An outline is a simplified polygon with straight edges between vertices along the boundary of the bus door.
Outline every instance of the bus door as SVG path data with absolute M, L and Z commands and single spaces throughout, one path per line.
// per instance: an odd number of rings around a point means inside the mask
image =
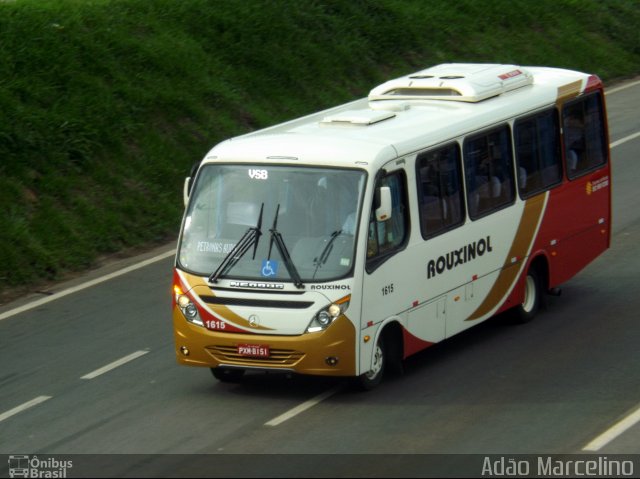
M 390 318 L 397 318 L 403 325 L 406 321 L 406 311 L 411 309 L 413 291 L 424 275 L 420 275 L 424 268 L 418 267 L 407 248 L 410 226 L 407 175 L 404 169 L 393 170 L 389 168 L 384 176 L 378 177 L 375 188 L 388 187 L 391 194 L 391 217 L 385 220 L 377 217 L 375 204 L 370 206 L 366 250 L 366 269 L 363 281 L 363 293 L 361 323 L 361 334 L 376 338 L 384 321 Z M 370 363 L 375 341 L 361 343 L 360 356 L 360 369 L 366 371 Z M 441 327 L 444 331 L 444 320 Z

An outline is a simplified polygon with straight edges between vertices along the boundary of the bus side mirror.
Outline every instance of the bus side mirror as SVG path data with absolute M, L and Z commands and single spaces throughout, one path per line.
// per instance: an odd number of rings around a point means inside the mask
M 189 198 L 190 192 L 192 185 L 192 177 L 186 177 L 185 180 L 183 187 L 183 199 L 184 205 L 186 208 Z
M 390 187 L 386 186 L 381 186 L 376 192 L 374 203 L 375 207 L 376 220 L 379 222 L 386 221 L 390 219 L 392 215 L 392 202 L 391 191 Z
M 183 189 L 183 199 L 185 207 L 187 205 L 193 184 L 193 180 L 194 180 L 198 170 L 201 162 L 199 161 L 194 163 L 191 168 L 189 177 L 185 178 Z

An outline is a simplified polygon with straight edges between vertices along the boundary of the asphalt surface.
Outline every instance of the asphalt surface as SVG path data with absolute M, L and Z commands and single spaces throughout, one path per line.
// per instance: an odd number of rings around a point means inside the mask
M 85 456 L 98 465 L 88 475 L 186 475 L 197 454 L 216 454 L 218 467 L 206 463 L 192 475 L 234 475 L 233 463 L 244 466 L 242 476 L 380 475 L 413 474 L 405 458 L 388 454 L 512 454 L 640 454 L 640 422 L 635 419 L 640 406 L 640 166 L 638 159 L 640 124 L 640 83 L 628 82 L 629 87 L 607 94 L 613 162 L 613 196 L 614 222 L 612 248 L 565 285 L 561 297 L 550 297 L 547 309 L 532 322 L 515 327 L 499 316 L 407 360 L 404 374 L 367 393 L 353 392 L 343 380 L 249 373 L 241 384 L 219 384 L 206 369 L 180 367 L 174 359 L 170 303 L 172 257 L 167 257 L 95 285 L 58 298 L 61 292 L 167 250 L 155 252 L 52 288 L 50 296 L 29 297 L 0 308 L 0 364 L 0 454 L 64 455 L 69 454 L 138 454 L 142 456 Z M 11 310 L 45 298 L 48 302 L 7 317 Z M 433 470 L 455 473 L 455 462 Z M 332 456 L 340 454 L 375 454 L 379 456 Z

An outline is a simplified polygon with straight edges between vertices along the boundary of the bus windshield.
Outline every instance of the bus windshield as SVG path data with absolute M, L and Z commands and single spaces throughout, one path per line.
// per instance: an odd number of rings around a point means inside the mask
M 192 273 L 209 277 L 214 282 L 222 278 L 267 281 L 293 281 L 298 285 L 302 282 L 335 280 L 350 275 L 353 266 L 356 226 L 360 213 L 366 176 L 363 170 L 328 168 L 224 164 L 208 164 L 202 166 L 193 189 L 184 224 L 178 255 L 179 266 Z

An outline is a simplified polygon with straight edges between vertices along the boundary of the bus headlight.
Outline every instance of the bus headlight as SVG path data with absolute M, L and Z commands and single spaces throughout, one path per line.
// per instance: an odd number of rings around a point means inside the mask
M 188 296 L 183 294 L 178 297 L 176 302 L 181 311 L 183 315 L 187 321 L 200 326 L 204 326 L 203 322 L 199 317 L 198 311 L 195 305 Z
M 188 320 L 192 321 L 196 319 L 198 315 L 198 313 L 197 309 L 193 303 L 189 303 L 184 309 L 183 312 L 185 316 Z
M 328 326 L 331 322 L 333 318 L 326 309 L 318 313 L 315 318 L 319 325 L 324 327 Z
M 325 329 L 337 318 L 346 311 L 349 305 L 350 295 L 348 295 L 329 305 L 321 310 L 314 316 L 307 329 L 308 333 L 321 331 Z

